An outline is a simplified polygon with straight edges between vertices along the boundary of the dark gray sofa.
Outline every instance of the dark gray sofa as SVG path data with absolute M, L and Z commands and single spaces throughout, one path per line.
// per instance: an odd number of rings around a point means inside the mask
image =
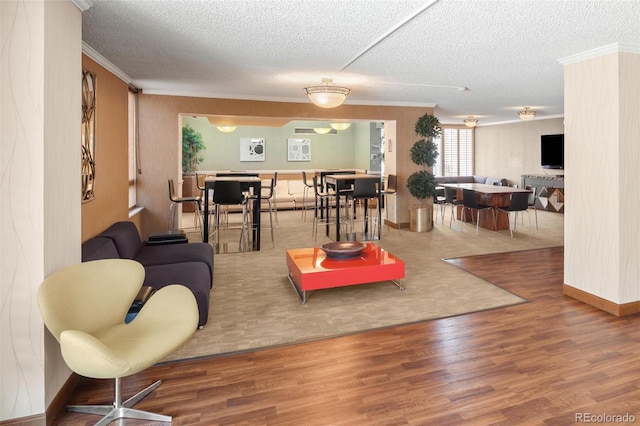
M 108 258 L 122 258 L 135 260 L 141 263 L 145 268 L 145 280 L 143 285 L 149 286 L 156 290 L 168 285 L 178 283 L 186 286 L 194 293 L 199 309 L 199 329 L 208 322 L 210 291 L 213 284 L 213 249 L 209 244 L 201 243 L 158 245 L 147 245 L 142 241 L 135 225 L 131 222 L 117 222 L 100 234 L 82 244 L 82 262 Z

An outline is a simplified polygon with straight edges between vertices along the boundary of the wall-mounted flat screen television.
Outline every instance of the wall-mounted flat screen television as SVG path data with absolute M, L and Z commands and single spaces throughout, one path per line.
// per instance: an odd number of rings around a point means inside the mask
M 548 169 L 564 169 L 564 134 L 555 134 L 551 135 L 541 135 L 541 167 Z

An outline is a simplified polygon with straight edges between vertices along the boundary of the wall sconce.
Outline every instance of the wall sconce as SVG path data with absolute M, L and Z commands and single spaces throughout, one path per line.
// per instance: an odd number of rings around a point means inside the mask
M 224 133 L 230 133 L 236 130 L 237 126 L 221 125 L 220 126 L 216 126 L 218 130 Z

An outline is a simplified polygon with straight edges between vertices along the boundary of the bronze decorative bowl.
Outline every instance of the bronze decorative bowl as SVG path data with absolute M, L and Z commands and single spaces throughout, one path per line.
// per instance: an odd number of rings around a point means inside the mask
M 356 257 L 360 255 L 362 251 L 366 248 L 366 244 L 359 242 L 347 241 L 345 242 L 337 242 L 327 243 L 321 246 L 321 248 L 326 254 L 327 258 L 338 259 L 346 259 Z

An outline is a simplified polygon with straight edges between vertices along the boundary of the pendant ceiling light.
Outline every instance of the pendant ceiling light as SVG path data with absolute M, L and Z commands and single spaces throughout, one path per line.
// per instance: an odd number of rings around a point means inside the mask
M 216 126 L 218 130 L 224 133 L 230 133 L 236 130 L 237 126 L 221 125 L 220 126 Z
M 348 129 L 350 127 L 351 123 L 345 122 L 334 122 L 328 124 L 334 129 L 340 131 Z
M 478 119 L 475 118 L 471 115 L 469 115 L 467 119 L 464 120 L 464 123 L 466 127 L 468 127 L 472 128 L 476 126 L 478 122 Z
M 327 134 L 332 131 L 331 127 L 325 127 L 323 123 L 322 127 L 314 127 L 313 129 L 315 133 L 320 134 Z
M 533 120 L 536 114 L 536 111 L 530 110 L 530 108 L 528 107 L 524 107 L 524 110 L 518 112 L 519 117 L 523 120 L 528 121 Z
M 333 85 L 331 78 L 322 78 L 322 85 L 307 87 L 303 89 L 313 104 L 323 108 L 333 108 L 339 106 L 345 101 L 351 90 L 352 89 Z

